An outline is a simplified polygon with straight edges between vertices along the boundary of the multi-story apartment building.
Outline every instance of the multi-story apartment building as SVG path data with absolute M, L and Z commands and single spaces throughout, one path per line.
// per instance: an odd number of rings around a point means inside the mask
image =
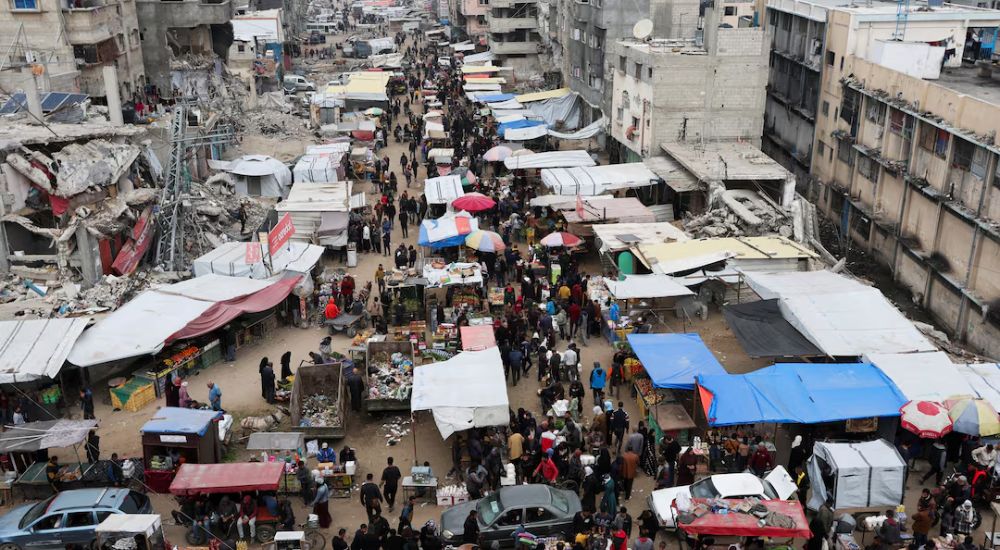
M 9 91 L 29 85 L 33 81 L 40 91 L 79 91 L 100 99 L 106 95 L 103 74 L 103 66 L 115 66 L 121 98 L 128 99 L 145 83 L 135 2 L 131 0 L 11 0 L 0 4 L 0 86 Z
M 844 44 L 840 54 L 872 59 L 891 54 L 883 46 L 887 41 L 948 42 L 951 48 L 964 49 L 967 28 L 989 27 L 989 21 L 996 19 L 996 12 L 954 5 L 928 6 L 927 2 L 914 2 L 908 11 L 900 15 L 897 1 L 869 0 L 863 3 L 845 5 L 841 0 L 768 0 L 766 20 L 771 36 L 771 58 L 766 107 L 763 150 L 793 172 L 802 186 L 807 186 L 813 150 L 817 111 L 826 108 L 819 101 L 821 77 L 825 71 L 841 68 L 830 64 L 828 42 L 833 41 Z M 961 55 L 949 57 L 944 63 L 948 66 L 961 65 Z M 830 19 L 835 12 L 841 25 L 831 26 Z
M 828 31 L 815 140 L 811 166 L 819 185 L 817 207 L 838 225 L 841 233 L 891 270 L 896 281 L 955 338 L 990 356 L 1000 356 L 1000 209 L 1000 151 L 996 139 L 1000 121 L 1000 79 L 989 61 L 948 67 L 963 57 L 964 40 L 944 40 L 939 47 L 922 42 L 893 42 L 862 52 L 879 61 L 871 61 L 850 53 L 853 43 Z M 999 14 L 946 7 L 931 10 L 956 25 L 952 39 L 963 37 L 965 24 L 996 28 Z M 851 14 L 837 11 L 830 14 L 829 28 L 846 28 Z
M 171 59 L 188 55 L 225 58 L 233 39 L 232 28 L 229 22 L 234 11 L 230 0 L 129 0 L 135 3 L 138 15 L 143 56 L 149 81 L 159 88 L 160 96 L 172 97 L 171 72 Z
M 489 0 L 489 9 L 486 19 L 489 49 L 497 56 L 497 64 L 511 67 L 515 77 L 526 78 L 534 74 L 539 74 L 543 72 L 542 62 L 539 57 L 544 52 L 545 48 L 541 41 L 538 17 L 538 0 Z
M 488 27 L 486 21 L 489 10 L 489 0 L 455 0 L 449 4 L 451 12 L 452 26 L 453 33 L 458 35 L 452 38 L 459 40 L 470 40 L 477 44 L 486 37 Z
M 660 39 L 641 41 L 631 39 L 618 41 L 609 49 L 609 60 L 613 65 L 613 85 L 611 115 L 612 156 L 624 162 L 632 162 L 658 153 L 662 142 L 730 141 L 740 139 L 759 146 L 762 127 L 767 71 L 767 48 L 764 31 L 758 27 L 726 28 L 706 23 L 704 41 Z M 707 10 L 706 21 L 717 21 L 712 10 Z

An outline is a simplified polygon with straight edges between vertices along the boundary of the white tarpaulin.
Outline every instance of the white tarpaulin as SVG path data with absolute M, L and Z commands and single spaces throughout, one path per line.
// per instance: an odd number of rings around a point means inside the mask
M 871 353 L 864 356 L 865 361 L 872 363 L 890 378 L 908 400 L 925 400 L 942 401 L 953 396 L 968 395 L 975 395 L 975 390 L 943 351 L 923 353 Z
M 506 425 L 509 419 L 509 406 L 502 360 L 497 346 L 480 351 L 465 351 L 446 361 L 427 364 L 415 369 L 411 399 L 411 411 L 431 410 L 440 433 L 444 439 L 456 432 L 472 428 Z
M 680 242 L 691 240 L 683 231 L 669 222 L 657 222 L 653 223 L 629 223 L 607 224 L 596 224 L 592 227 L 601 252 L 616 252 L 628 249 L 640 243 L 657 243 Z M 591 201 L 597 197 L 590 197 Z
M 494 111 L 499 110 L 508 110 L 515 109 L 528 111 L 523 105 L 514 99 L 510 99 L 505 101 L 489 103 L 487 107 Z
M 545 125 L 537 125 L 520 128 L 508 128 L 504 130 L 503 138 L 510 141 L 524 141 L 538 138 L 547 135 L 548 131 Z
M 657 177 L 642 163 L 633 163 L 586 167 L 542 169 L 541 173 L 542 183 L 556 194 L 567 195 L 581 195 L 585 196 L 598 195 L 613 190 L 647 186 L 655 184 Z
M 984 363 L 982 364 L 957 364 L 956 367 L 975 392 L 978 397 L 985 400 L 991 404 L 995 409 L 1000 410 L 1000 366 L 996 363 Z
M 491 51 L 488 51 L 475 54 L 466 55 L 462 58 L 465 65 L 483 64 L 493 61 L 495 59 L 495 55 Z
M 607 120 L 603 115 L 600 119 L 574 132 L 561 132 L 550 129 L 548 135 L 559 139 L 568 140 L 584 140 L 595 136 L 600 133 L 604 132 Z
M 876 353 L 898 353 L 935 351 L 936 347 L 923 336 L 917 328 L 878 290 L 843 276 L 826 271 L 770 273 L 746 272 L 746 281 L 762 299 L 778 299 L 784 318 L 827 355 L 848 357 Z
M 341 159 L 344 153 L 332 153 L 328 154 L 309 154 L 303 155 L 295 165 L 292 171 L 294 182 L 333 182 L 340 181 L 342 176 Z
M 668 275 L 651 274 L 647 275 L 628 275 L 621 281 L 605 278 L 604 281 L 612 297 L 616 299 L 632 299 L 674 297 L 690 295 L 694 294 L 691 290 L 676 282 Z
M 463 87 L 464 92 L 498 92 L 502 89 L 500 84 L 478 83 L 466 83 Z
M 561 97 L 526 103 L 525 108 L 539 115 L 549 126 L 561 128 L 565 130 L 576 130 L 580 124 L 580 103 L 578 94 L 571 93 Z
M 11 383 L 35 380 L 43 376 L 53 378 L 58 375 L 70 351 L 90 321 L 86 318 L 64 318 L 14 321 L 0 321 L 0 383 Z
M 504 164 L 509 170 L 522 169 L 535 169 L 596 166 L 596 163 L 586 150 L 573 150 L 571 151 L 555 151 L 512 156 L 504 160 Z
M 457 198 L 465 195 L 461 182 L 461 177 L 456 175 L 450 175 L 426 179 L 424 193 L 427 200 L 428 204 L 448 204 Z
M 483 281 L 480 264 L 475 263 L 454 262 L 440 269 L 436 269 L 429 264 L 424 265 L 423 272 L 423 278 L 428 281 L 426 286 L 430 288 L 435 287 L 441 287 L 460 284 L 481 285 Z
M 816 442 L 807 467 L 812 492 L 808 505 L 810 509 L 817 510 L 831 496 L 834 510 L 849 508 L 892 508 L 901 503 L 905 489 L 907 470 L 906 464 L 894 447 L 883 439 L 873 441 L 849 443 Z
M 264 259 L 254 264 L 246 264 L 246 247 L 253 246 L 261 247 L 261 243 L 227 242 L 193 261 L 191 270 L 196 278 L 210 274 L 259 279 L 265 279 L 284 270 L 305 273 L 309 272 L 320 259 L 323 253 L 323 247 L 299 242 L 291 242 L 270 259 L 274 269 L 269 269 Z
M 68 361 L 81 368 L 138 356 L 155 354 L 162 349 L 167 339 L 188 325 L 217 303 L 256 293 L 276 283 L 277 279 L 259 280 L 210 274 L 145 291 L 126 303 L 120 308 L 102 319 L 82 334 L 68 356 Z

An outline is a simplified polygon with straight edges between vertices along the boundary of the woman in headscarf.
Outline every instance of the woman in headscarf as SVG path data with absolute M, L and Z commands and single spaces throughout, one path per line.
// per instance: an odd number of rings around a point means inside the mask
M 605 475 L 603 484 L 604 486 L 604 493 L 601 502 L 601 511 L 610 514 L 614 514 L 618 512 L 616 487 L 615 482 L 610 475 Z
M 602 477 L 611 473 L 611 458 L 607 446 L 601 448 L 598 457 L 596 464 L 596 474 L 602 478 Z
M 286 380 L 293 375 L 290 367 L 291 355 L 291 351 L 287 351 L 280 357 L 281 371 L 280 376 L 281 380 Z
M 327 529 L 331 525 L 332 521 L 329 511 L 329 488 L 320 474 L 318 470 L 313 470 L 314 480 L 317 490 L 312 502 L 313 513 L 317 515 L 320 528 Z
M 644 437 L 642 449 L 640 456 L 640 465 L 643 471 L 651 477 L 656 475 L 658 468 L 658 463 L 655 452 L 655 436 L 653 430 L 648 429 L 644 426 L 640 425 L 638 432 Z
M 179 390 L 179 401 L 178 406 L 182 408 L 189 408 L 191 401 L 190 396 L 188 392 L 188 381 L 182 381 Z
M 802 435 L 796 435 L 792 441 L 787 471 L 794 472 L 796 467 L 802 465 L 806 457 L 806 450 L 802 443 Z
M 267 398 L 267 394 L 265 388 L 265 375 L 264 371 L 270 362 L 267 357 L 263 357 L 259 364 L 259 372 L 261 379 L 261 385 L 262 397 Z

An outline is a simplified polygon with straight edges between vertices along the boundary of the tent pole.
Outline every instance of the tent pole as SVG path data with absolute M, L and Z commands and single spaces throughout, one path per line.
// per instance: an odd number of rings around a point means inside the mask
M 417 453 L 417 441 L 415 431 L 415 419 L 414 414 L 411 410 L 411 433 L 413 444 L 414 462 L 414 466 L 418 466 Z

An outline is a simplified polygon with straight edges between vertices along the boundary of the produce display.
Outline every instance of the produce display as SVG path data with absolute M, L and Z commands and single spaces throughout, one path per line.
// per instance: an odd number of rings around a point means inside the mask
M 306 397 L 303 401 L 301 409 L 301 418 L 299 422 L 299 427 L 339 427 L 343 425 L 343 419 L 340 414 L 336 398 L 317 393 Z
M 657 404 L 662 400 L 662 396 L 658 395 L 653 388 L 651 380 L 647 378 L 640 378 L 635 381 L 635 385 L 638 389 L 647 405 L 651 406 Z
M 373 354 L 369 366 L 370 383 L 369 388 L 369 398 L 376 399 L 405 400 L 409 398 L 413 383 L 413 362 L 411 358 L 399 352 L 395 352 L 390 355 L 386 352 L 378 352 Z
M 624 366 L 627 371 L 632 377 L 636 377 L 641 375 L 644 373 L 644 369 L 642 365 L 637 358 L 627 358 L 624 362 Z

